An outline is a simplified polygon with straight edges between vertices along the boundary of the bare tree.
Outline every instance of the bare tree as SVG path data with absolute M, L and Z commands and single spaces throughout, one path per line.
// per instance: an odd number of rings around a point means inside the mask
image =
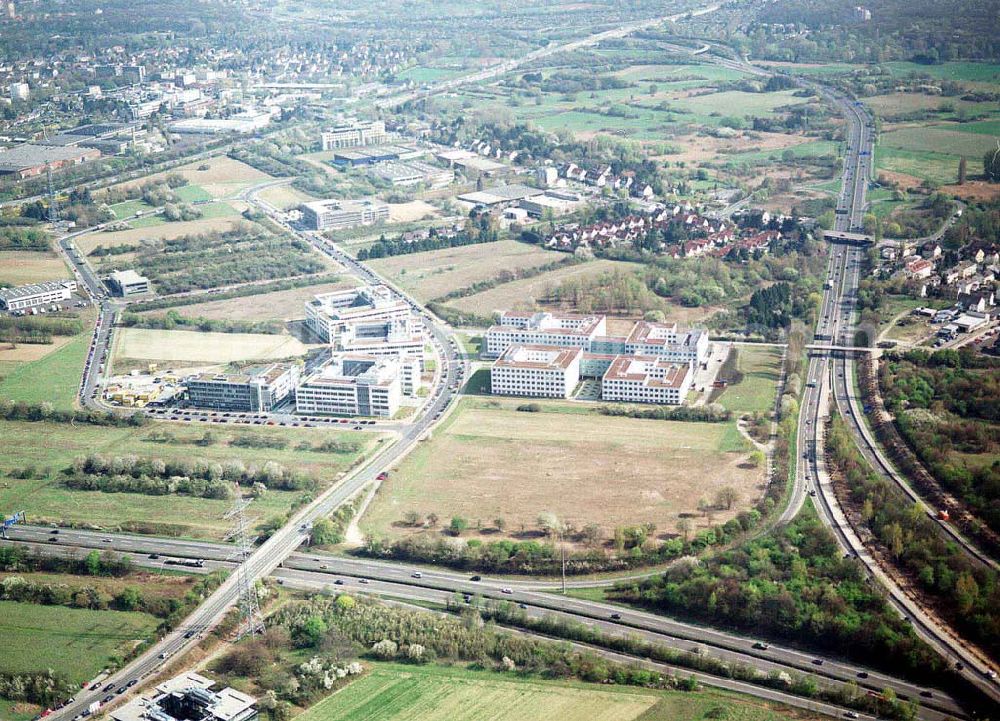
M 680 518 L 676 524 L 677 531 L 682 534 L 685 542 L 689 540 L 689 535 L 692 530 L 693 525 L 689 518 Z

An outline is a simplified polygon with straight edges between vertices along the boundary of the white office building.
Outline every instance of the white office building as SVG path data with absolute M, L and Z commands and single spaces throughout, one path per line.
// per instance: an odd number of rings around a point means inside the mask
M 9 311 L 17 311 L 30 309 L 34 307 L 60 303 L 70 299 L 77 288 L 76 280 L 65 280 L 63 281 L 46 281 L 34 284 L 0 289 L 0 308 Z
M 343 343 L 345 332 L 347 343 L 370 337 L 386 337 L 385 324 L 394 321 L 409 320 L 410 308 L 407 302 L 395 296 L 388 287 L 380 285 L 370 285 L 353 289 L 317 295 L 305 304 L 306 324 L 324 343 Z M 353 330 L 347 330 L 352 324 L 360 327 Z
M 543 312 L 533 313 L 507 312 L 501 314 L 498 324 L 491 327 L 486 333 L 486 349 L 484 355 L 491 357 L 499 357 L 510 345 L 531 345 L 573 347 L 589 349 L 594 339 L 606 334 L 606 317 L 597 315 L 581 315 Z
M 496 395 L 505 395 L 547 398 L 570 398 L 579 380 L 581 359 L 584 352 L 578 347 L 560 347 L 516 344 L 507 347 L 491 368 L 491 392 Z
M 388 141 L 388 135 L 383 121 L 365 121 L 353 120 L 332 128 L 321 135 L 323 151 L 353 147 L 383 144 Z
M 614 360 L 602 378 L 601 398 L 606 401 L 679 405 L 683 403 L 690 389 L 693 375 L 690 364 L 686 363 L 671 363 L 657 356 L 645 356 L 621 355 Z
M 124 705 L 120 705 L 110 712 L 110 717 L 116 721 L 255 721 L 258 717 L 255 698 L 230 687 L 214 690 L 215 681 L 193 672 L 189 672 L 160 683 L 151 694 L 137 696 Z
M 276 363 L 267 366 L 255 367 L 240 373 L 205 373 L 190 377 L 184 382 L 191 404 L 200 408 L 247 412 L 265 412 L 273 409 L 292 394 L 300 376 L 299 365 L 287 363 Z
M 625 341 L 624 353 L 631 355 L 645 355 L 654 356 L 670 362 L 685 363 L 691 362 L 700 363 L 708 352 L 708 333 L 702 330 L 678 331 L 676 324 L 664 324 L 640 321 L 633 328 Z
M 393 359 L 351 354 L 335 354 L 331 360 L 304 380 L 295 391 L 296 413 L 391 418 L 399 411 L 402 389 L 398 362 Z
M 372 225 L 389 219 L 390 210 L 388 204 L 368 199 L 362 200 L 323 200 L 304 203 L 300 206 L 303 222 L 308 228 L 319 231 L 345 229 Z
M 121 297 L 128 297 L 149 292 L 150 286 L 148 278 L 142 276 L 132 269 L 112 273 L 107 279 L 108 285 L 112 288 L 113 293 Z
M 330 342 L 335 351 L 359 353 L 381 357 L 399 357 L 413 355 L 423 358 L 425 341 L 420 325 L 413 320 L 412 316 L 408 315 L 402 318 L 381 319 L 346 322 L 334 330 Z

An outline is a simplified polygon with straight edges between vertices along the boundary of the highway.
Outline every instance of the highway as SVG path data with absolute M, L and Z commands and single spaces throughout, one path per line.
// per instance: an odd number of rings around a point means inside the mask
M 888 687 L 903 697 L 915 700 L 926 710 L 920 717 L 931 719 L 943 714 L 958 718 L 964 715 L 961 707 L 948 695 L 936 690 L 927 698 L 925 687 L 867 668 L 773 643 L 764 648 L 754 648 L 754 641 L 733 634 L 645 612 L 553 594 L 550 583 L 482 577 L 473 582 L 468 575 L 442 570 L 324 554 L 295 552 L 270 574 L 284 586 L 303 579 L 318 588 L 343 586 L 345 590 L 412 601 L 428 601 L 444 604 L 464 596 L 523 604 L 530 615 L 548 614 L 593 625 L 610 635 L 638 634 L 646 640 L 682 651 L 710 654 L 728 662 L 752 665 L 766 672 L 809 673 L 827 685 L 850 682 L 877 693 Z M 120 551 L 139 566 L 200 572 L 221 568 L 232 569 L 232 547 L 226 544 L 66 529 L 52 535 L 53 529 L 27 526 L 10 529 L 10 538 L 42 552 L 81 557 L 92 548 Z M 194 569 L 176 565 L 173 560 L 200 558 L 205 567 Z M 48 542 L 58 536 L 58 545 Z M 193 630 L 187 622 L 182 630 Z M 158 549 L 150 559 L 150 549 Z

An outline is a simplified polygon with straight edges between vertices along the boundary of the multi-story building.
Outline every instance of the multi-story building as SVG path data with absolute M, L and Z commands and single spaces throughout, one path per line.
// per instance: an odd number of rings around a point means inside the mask
M 300 376 L 299 365 L 284 363 L 276 363 L 272 365 L 252 368 L 240 373 L 205 373 L 189 378 L 185 382 L 190 402 L 197 407 L 246 412 L 256 412 L 269 411 L 292 394 Z
M 406 355 L 399 358 L 398 363 L 401 391 L 403 395 L 416 396 L 422 385 L 423 359 L 421 355 Z
M 389 205 L 369 199 L 362 200 L 325 200 L 303 203 L 300 207 L 303 222 L 308 228 L 319 231 L 345 229 L 376 224 L 389 218 Z
M 399 363 L 393 359 L 351 354 L 336 354 L 323 366 L 304 380 L 295 391 L 296 413 L 353 416 L 369 416 L 391 418 L 399 411 L 402 390 Z
M 683 403 L 690 389 L 693 376 L 690 363 L 671 363 L 657 356 L 633 355 L 621 355 L 614 360 L 602 378 L 601 391 L 602 400 L 622 402 L 678 405 Z
M 414 322 L 411 316 L 381 320 L 347 322 L 335 329 L 330 342 L 335 351 L 351 352 L 382 357 L 391 357 L 412 355 L 423 357 L 425 341 L 419 325 Z
M 109 716 L 117 721 L 255 721 L 258 717 L 255 698 L 229 687 L 214 691 L 215 682 L 197 673 L 190 672 L 165 681 L 157 686 L 151 697 L 137 697 L 113 710 Z
M 323 150 L 330 150 L 342 148 L 382 144 L 387 142 L 388 138 L 383 121 L 364 121 L 355 120 L 336 126 L 321 134 Z
M 491 393 L 500 395 L 553 398 L 570 398 L 580 378 L 580 366 L 583 353 L 582 348 L 515 344 L 507 347 L 491 367 Z
M 19 82 L 13 83 L 8 88 L 11 101 L 25 101 L 29 99 L 30 95 L 30 88 L 28 84 L 23 82 Z
M 695 329 L 679 333 L 676 324 L 664 324 L 640 321 L 632 329 L 629 335 L 625 340 L 624 353 L 630 355 L 642 355 L 655 356 L 665 361 L 681 363 L 700 363 L 708 352 L 708 334 L 702 330 Z
M 150 286 L 148 278 L 142 276 L 132 269 L 121 271 L 115 271 L 108 277 L 107 282 L 114 294 L 123 297 L 128 297 L 149 292 Z
M 510 345 L 541 345 L 567 347 L 576 347 L 588 350 L 595 338 L 606 334 L 606 317 L 597 315 L 580 315 L 548 312 L 526 313 L 506 311 L 500 315 L 498 324 L 491 327 L 486 333 L 486 349 L 484 355 L 491 357 L 499 357 Z
M 77 288 L 77 282 L 73 280 L 66 280 L 62 281 L 45 281 L 40 283 L 9 288 L 0 289 L 0 308 L 9 311 L 18 311 L 54 303 L 60 303 L 70 299 Z
M 386 323 L 393 321 L 402 321 L 410 316 L 410 309 L 406 301 L 393 295 L 388 287 L 380 285 L 371 285 L 348 290 L 317 295 L 305 304 L 306 324 L 324 343 L 338 343 L 349 325 L 361 325 L 360 329 L 350 331 L 349 341 L 368 336 L 377 337 L 381 334 L 385 338 L 386 331 L 382 330 Z M 370 324 L 374 329 L 367 329 Z

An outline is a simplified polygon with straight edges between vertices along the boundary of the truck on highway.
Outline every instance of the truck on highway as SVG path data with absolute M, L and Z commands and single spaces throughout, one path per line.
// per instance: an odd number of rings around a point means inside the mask
M 197 568 L 201 568 L 204 567 L 205 563 L 203 559 L 168 559 L 164 561 L 164 565 L 174 565 Z

